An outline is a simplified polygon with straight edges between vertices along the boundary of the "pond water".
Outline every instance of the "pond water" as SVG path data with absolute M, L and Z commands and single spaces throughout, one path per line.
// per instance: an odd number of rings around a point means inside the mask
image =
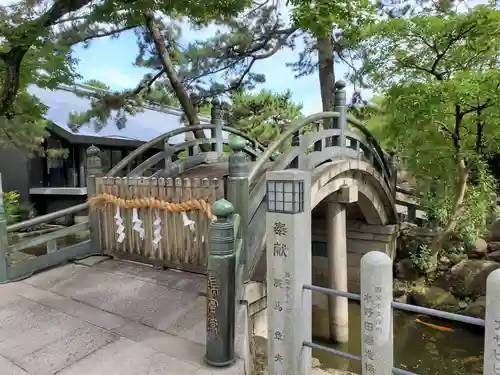
M 46 255 L 46 243 L 41 245 L 33 246 L 22 250 L 16 253 L 11 254 L 11 262 L 16 263 L 24 260 L 31 256 L 37 257 L 39 256 Z M 58 250 L 87 240 L 90 238 L 90 234 L 88 230 L 84 230 L 77 233 L 62 237 L 57 240 L 57 246 Z M 21 236 L 11 235 L 8 240 L 10 245 L 17 243 L 26 241 L 32 238 L 39 236 L 41 234 L 34 232 L 36 233 L 28 234 Z
M 396 367 L 422 375 L 482 375 L 484 332 L 480 327 L 472 327 L 444 320 L 434 320 L 426 316 L 419 316 L 395 310 L 394 317 L 394 362 Z M 332 347 L 359 356 L 361 351 L 360 309 L 359 303 L 349 303 L 349 344 L 333 345 L 317 339 L 313 340 L 320 344 Z M 313 350 L 313 356 L 321 361 L 323 367 L 355 372 L 361 375 L 361 364 L 335 356 L 323 351 Z M 415 322 L 416 318 L 437 325 L 452 328 L 453 332 L 444 332 Z M 328 313 L 324 310 L 313 309 L 313 315 Z M 313 319 L 313 328 L 317 324 L 323 319 Z

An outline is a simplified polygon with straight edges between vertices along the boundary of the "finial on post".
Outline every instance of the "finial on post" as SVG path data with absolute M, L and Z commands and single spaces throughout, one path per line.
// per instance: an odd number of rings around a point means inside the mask
M 338 80 L 340 81 L 335 82 L 334 86 L 335 88 L 335 106 L 345 106 L 346 104 L 346 91 L 345 93 L 346 82 L 342 80 Z
M 102 166 L 100 154 L 100 149 L 94 145 L 92 145 L 86 149 L 87 159 L 86 165 L 87 169 L 87 176 L 95 176 L 102 175 L 103 171 Z
M 213 204 L 212 209 L 213 214 L 217 217 L 217 221 L 227 221 L 234 213 L 234 207 L 230 202 L 225 199 L 219 199 Z
M 214 98 L 211 102 L 211 120 L 213 124 L 215 119 L 216 120 L 217 120 L 221 118 L 221 112 L 222 108 L 218 99 Z
M 246 146 L 246 140 L 238 136 L 229 136 L 229 145 L 233 153 L 229 157 L 229 175 L 235 177 L 245 176 L 247 172 L 247 157 L 243 151 Z

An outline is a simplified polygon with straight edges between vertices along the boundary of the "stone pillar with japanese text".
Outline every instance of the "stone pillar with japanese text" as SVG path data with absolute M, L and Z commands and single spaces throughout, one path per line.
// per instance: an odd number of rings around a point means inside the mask
M 363 256 L 361 260 L 361 307 L 362 375 L 393 375 L 393 335 L 392 318 L 393 282 L 392 259 L 385 253 L 378 251 L 371 251 Z
M 266 173 L 266 197 L 267 201 L 266 230 L 267 242 L 266 247 L 267 273 L 268 325 L 268 373 L 275 375 L 309 375 L 311 371 L 311 349 L 303 346 L 303 341 L 311 341 L 311 311 L 312 303 L 310 290 L 303 290 L 303 285 L 311 285 L 312 262 L 311 243 L 310 172 L 291 169 L 280 171 L 271 171 Z
M 485 332 L 485 335 L 483 374 L 488 375 L 500 374 L 500 270 L 495 270 L 487 277 L 486 294 Z

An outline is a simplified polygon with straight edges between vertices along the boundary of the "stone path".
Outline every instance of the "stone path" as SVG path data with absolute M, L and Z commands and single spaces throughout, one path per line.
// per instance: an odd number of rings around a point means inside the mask
M 159 271 L 143 265 L 115 260 L 108 260 L 98 263 L 90 257 L 87 261 L 67 265 L 40 273 L 23 281 L 0 285 L 0 375 L 204 375 L 217 374 L 221 375 L 244 374 L 244 363 L 240 358 L 232 367 L 222 370 L 213 370 L 202 363 L 205 350 L 205 298 L 202 294 L 205 289 L 205 277 L 174 271 Z

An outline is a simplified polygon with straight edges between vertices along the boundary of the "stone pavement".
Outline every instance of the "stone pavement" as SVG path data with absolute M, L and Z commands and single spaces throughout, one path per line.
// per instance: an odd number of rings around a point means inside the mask
M 69 264 L 40 273 L 23 281 L 0 285 L 0 375 L 207 375 L 214 374 L 223 375 L 244 374 L 244 362 L 240 359 L 230 368 L 223 370 L 208 368 L 203 362 L 205 347 L 205 278 L 201 276 L 169 270 L 163 271 L 135 263 L 109 259 L 98 264 L 91 257 L 87 261 Z

